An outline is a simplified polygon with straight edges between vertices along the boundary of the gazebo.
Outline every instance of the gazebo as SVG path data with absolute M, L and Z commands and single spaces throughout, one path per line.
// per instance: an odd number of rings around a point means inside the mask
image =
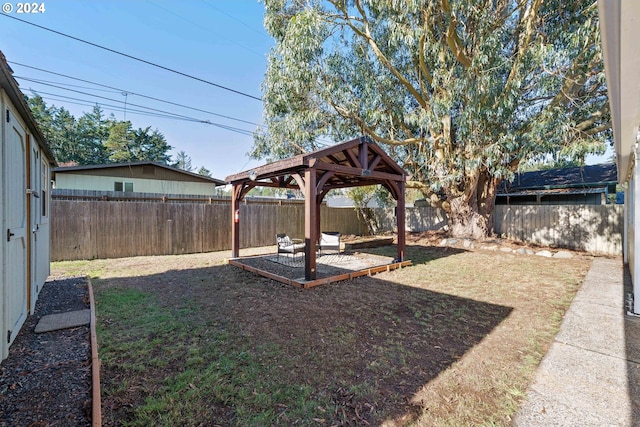
M 316 251 L 320 233 L 320 206 L 327 193 L 333 189 L 382 184 L 397 202 L 396 214 L 397 222 L 397 257 L 396 262 L 402 264 L 405 259 L 405 186 L 406 172 L 376 144 L 368 137 L 360 137 L 334 146 L 271 163 L 226 177 L 226 181 L 232 185 L 232 258 L 239 258 L 240 240 L 239 205 L 248 192 L 257 186 L 282 188 L 299 189 L 303 192 L 305 201 L 305 281 L 312 281 L 316 279 Z

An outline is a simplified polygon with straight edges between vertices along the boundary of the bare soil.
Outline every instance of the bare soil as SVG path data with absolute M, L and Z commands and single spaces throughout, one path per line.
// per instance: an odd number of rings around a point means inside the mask
M 249 343 L 255 356 L 271 369 L 280 382 L 310 387 L 317 398 L 331 403 L 305 418 L 291 418 L 285 403 L 270 409 L 278 414 L 278 425 L 510 425 L 510 414 L 514 412 L 538 363 L 557 330 L 562 316 L 588 268 L 591 258 L 577 253 L 572 260 L 558 260 L 531 256 L 436 246 L 442 238 L 436 232 L 408 236 L 408 256 L 415 266 L 398 271 L 302 290 L 263 278 L 223 263 L 229 252 L 163 257 L 142 257 L 74 263 L 55 263 L 52 275 L 90 273 L 95 288 L 100 328 L 118 328 L 115 319 L 100 317 L 100 298 L 112 289 L 132 289 L 152 296 L 159 304 L 179 313 L 196 306 L 197 314 L 186 319 L 194 325 L 224 331 L 238 342 Z M 82 357 L 53 369 L 24 366 L 25 355 L 39 354 L 36 341 L 15 341 L 10 359 L 3 362 L 0 384 L 0 417 L 6 425 L 27 425 L 16 418 L 20 412 L 34 412 L 33 425 L 85 425 L 90 373 L 89 368 L 88 329 L 77 328 L 67 340 L 79 343 Z M 150 366 L 142 372 L 125 368 L 140 362 L 137 354 L 111 355 L 101 368 L 104 425 L 115 426 L 136 421 L 135 410 L 165 386 L 165 379 L 184 371 L 184 363 L 173 362 L 160 368 Z M 195 403 L 205 412 L 184 420 L 184 425 L 240 425 L 234 404 L 206 400 Z M 46 404 L 31 404 L 34 395 L 42 395 L 51 385 L 60 384 L 66 392 L 56 391 L 58 399 Z M 52 373 L 28 386 L 23 373 L 38 370 Z M 81 408 L 75 415 L 54 415 L 53 406 Z M 273 247 L 241 250 L 241 256 L 273 253 Z M 375 256 L 394 256 L 395 246 L 367 251 Z M 263 348 L 278 348 L 281 360 L 260 352 Z M 57 358 L 42 352 L 43 366 Z M 47 341 L 63 348 L 71 348 L 61 339 Z M 262 260 L 263 264 L 283 271 L 279 264 Z M 43 288 L 42 303 L 48 302 L 48 287 Z M 30 319 L 23 329 L 32 330 L 35 319 Z M 164 346 L 160 342 L 154 351 L 162 353 Z M 206 337 L 189 337 L 188 344 Z M 24 397 L 15 394 L 23 386 Z M 500 242 L 515 248 L 517 243 Z

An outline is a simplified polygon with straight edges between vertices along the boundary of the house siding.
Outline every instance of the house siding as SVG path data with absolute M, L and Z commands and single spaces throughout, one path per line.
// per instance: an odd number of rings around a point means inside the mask
M 128 182 L 133 183 L 133 192 L 168 194 L 188 194 L 213 196 L 216 192 L 214 183 L 180 181 L 164 179 L 149 179 L 121 176 L 108 176 L 90 175 L 75 173 L 56 172 L 55 189 L 62 189 L 88 190 L 105 191 L 114 191 L 114 182 Z

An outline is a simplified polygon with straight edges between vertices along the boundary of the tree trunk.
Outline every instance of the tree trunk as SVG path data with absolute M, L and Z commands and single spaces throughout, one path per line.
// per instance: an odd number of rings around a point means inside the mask
M 448 217 L 451 237 L 461 238 L 484 239 L 493 233 L 493 210 L 496 192 L 500 180 L 490 177 L 489 171 L 481 170 L 478 175 L 477 179 L 467 182 L 468 186 L 465 190 L 465 194 L 461 196 L 449 197 L 449 202 Z

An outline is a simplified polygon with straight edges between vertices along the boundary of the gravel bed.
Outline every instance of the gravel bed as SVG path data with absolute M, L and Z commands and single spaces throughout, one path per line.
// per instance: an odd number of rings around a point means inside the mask
M 37 302 L 34 314 L 29 316 L 9 350 L 9 357 L 0 364 L 0 426 L 90 426 L 91 406 L 91 381 L 90 328 L 86 326 L 37 334 L 33 332 L 36 325 L 42 316 L 89 308 L 87 285 L 83 277 L 52 280 L 45 283 Z

